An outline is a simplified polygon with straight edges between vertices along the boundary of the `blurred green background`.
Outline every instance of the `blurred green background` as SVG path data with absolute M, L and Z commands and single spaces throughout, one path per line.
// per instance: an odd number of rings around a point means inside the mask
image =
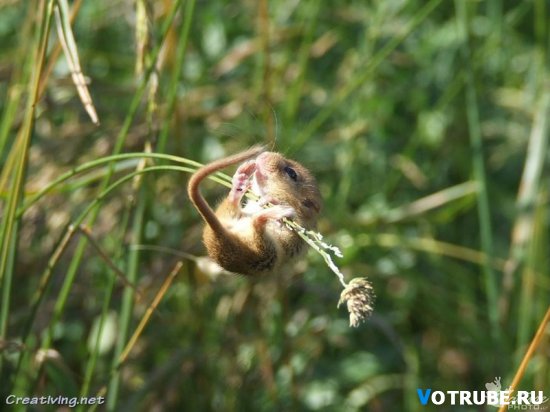
M 507 388 L 550 303 L 548 122 L 550 114 L 550 5 L 547 0 L 365 1 L 268 0 L 202 1 L 102 0 L 69 2 L 12 0 L 0 2 L 0 140 L 2 205 L 0 343 L 0 410 L 8 393 L 23 396 L 106 396 L 99 410 L 270 411 L 473 411 L 497 409 L 471 406 L 421 406 L 416 389 L 481 391 L 498 376 Z M 168 160 L 115 157 L 112 162 L 102 161 L 107 155 L 131 152 L 167 153 L 203 163 L 261 142 L 308 166 L 317 177 L 326 203 L 318 230 L 345 254 L 337 263 L 348 279 L 366 275 L 375 287 L 375 312 L 364 325 L 350 329 L 346 310 L 335 308 L 342 286 L 314 250 L 294 270 L 269 280 L 217 275 L 196 258 L 205 255 L 200 240 L 202 222 L 186 196 L 187 174 L 179 171 L 149 171 L 100 196 L 107 185 L 143 167 L 172 165 Z M 550 391 L 549 333 L 539 341 L 518 389 Z M 69 7 L 74 14 L 72 56 L 77 54 L 100 125 L 92 124 L 71 78 L 68 52 L 59 46 L 60 31 L 70 40 Z M 63 173 L 96 160 L 96 166 L 57 183 Z M 204 188 L 212 202 L 228 190 L 213 183 Z M 164 293 L 160 289 L 180 259 L 184 265 Z M 88 206 L 91 210 L 82 220 L 89 233 L 70 230 Z M 149 320 L 147 311 L 156 296 L 162 300 Z M 130 339 L 141 320 L 146 324 L 136 340 Z M 51 183 L 51 190 L 35 202 L 32 198 Z M 52 406 L 37 406 L 30 410 L 59 410 Z M 139 293 L 137 300 L 128 282 L 134 283 Z

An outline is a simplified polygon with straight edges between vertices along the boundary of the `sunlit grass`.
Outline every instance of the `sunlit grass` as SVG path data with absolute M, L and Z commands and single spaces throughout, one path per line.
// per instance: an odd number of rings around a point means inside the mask
M 549 181 L 547 159 L 550 100 L 548 62 L 548 4 L 543 0 L 528 2 L 346 2 L 232 2 L 73 2 L 45 0 L 0 6 L 0 162 L 1 217 L 0 236 L 0 395 L 106 395 L 106 409 L 273 410 L 420 410 L 416 387 L 479 389 L 498 375 L 504 384 L 529 390 L 550 387 L 547 359 L 540 350 L 548 320 Z M 305 163 L 316 175 L 326 202 L 317 233 L 294 228 L 315 251 L 278 278 L 255 281 L 235 276 L 211 276 L 201 267 L 200 220 L 185 195 L 186 177 L 207 160 L 250 146 L 261 142 Z M 219 173 L 205 192 L 212 201 L 229 187 L 230 177 Z M 350 309 L 352 329 L 344 312 L 335 308 L 340 296 Z M 372 288 L 378 298 L 372 315 Z

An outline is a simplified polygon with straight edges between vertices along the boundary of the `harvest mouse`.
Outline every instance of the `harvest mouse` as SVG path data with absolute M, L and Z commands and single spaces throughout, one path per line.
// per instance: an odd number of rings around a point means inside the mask
M 260 147 L 254 147 L 245 151 L 213 162 L 204 166 L 191 176 L 188 186 L 188 195 L 206 223 L 202 237 L 209 256 L 228 271 L 251 276 L 267 275 L 278 272 L 285 264 L 305 250 L 303 240 L 294 232 L 281 223 L 283 218 L 291 219 L 304 228 L 311 229 L 315 227 L 322 203 L 321 196 L 316 182 L 309 170 L 295 161 L 287 159 L 278 153 L 265 151 Z M 231 191 L 214 212 L 202 196 L 199 186 L 203 179 L 222 168 L 241 163 L 233 177 Z M 259 197 L 259 200 L 247 200 L 243 207 L 241 201 L 248 188 Z

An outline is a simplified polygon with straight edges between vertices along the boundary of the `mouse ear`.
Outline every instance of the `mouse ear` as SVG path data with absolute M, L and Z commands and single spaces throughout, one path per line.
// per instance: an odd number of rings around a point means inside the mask
M 318 213 L 320 212 L 320 205 L 310 199 L 306 199 L 302 201 L 302 205 L 308 208 L 313 210 Z

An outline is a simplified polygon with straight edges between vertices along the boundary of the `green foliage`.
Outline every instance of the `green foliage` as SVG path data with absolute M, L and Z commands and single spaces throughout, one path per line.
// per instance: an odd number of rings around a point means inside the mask
M 352 411 L 423 410 L 415 389 L 481 390 L 498 375 L 508 386 L 550 303 L 548 145 L 550 109 L 550 11 L 545 0 L 517 2 L 487 1 L 280 1 L 73 1 L 71 53 L 76 53 L 101 125 L 92 124 L 82 103 L 57 36 L 64 32 L 71 41 L 65 0 L 13 1 L 0 4 L 0 188 L 2 195 L 0 238 L 0 406 L 7 396 L 106 396 L 100 410 Z M 348 328 L 348 314 L 335 308 L 342 288 L 320 255 L 312 253 L 292 271 L 274 279 L 252 279 L 217 274 L 205 264 L 200 238 L 202 223 L 186 196 L 185 183 L 195 164 L 243 149 L 255 143 L 267 144 L 308 166 L 318 178 L 325 204 L 318 230 L 345 255 L 336 262 L 348 279 L 368 276 L 377 297 L 373 315 L 359 328 Z M 550 388 L 549 358 L 539 349 L 531 360 L 518 389 Z M 206 188 L 212 202 L 227 189 L 217 184 Z M 171 276 L 178 261 L 184 262 L 174 281 Z M 62 19 L 53 18 L 58 4 Z

